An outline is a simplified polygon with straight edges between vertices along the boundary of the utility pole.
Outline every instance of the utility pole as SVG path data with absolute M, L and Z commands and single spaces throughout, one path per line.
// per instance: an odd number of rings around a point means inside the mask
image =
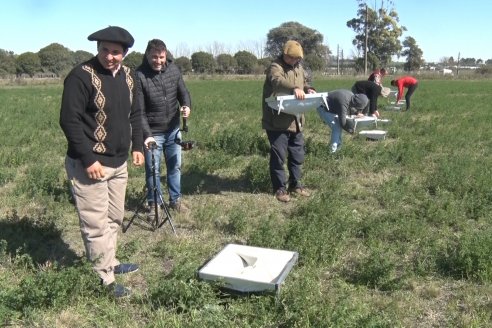
M 337 43 L 337 75 L 340 75 L 340 57 L 339 46 Z
M 341 53 L 341 73 L 343 76 L 344 68 L 344 52 L 342 48 Z
M 367 59 L 368 52 L 368 7 L 366 2 L 365 22 L 365 38 L 364 57 L 364 75 L 368 75 L 367 74 L 368 57 Z
M 457 67 L 456 73 L 458 77 L 459 76 L 460 60 L 460 51 L 458 54 Z

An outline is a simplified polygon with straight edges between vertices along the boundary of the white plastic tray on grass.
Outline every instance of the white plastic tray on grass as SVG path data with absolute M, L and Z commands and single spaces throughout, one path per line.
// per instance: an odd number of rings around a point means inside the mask
M 315 109 L 320 106 L 324 105 L 328 108 L 326 97 L 328 96 L 328 92 L 321 92 L 323 93 L 307 94 L 305 95 L 305 99 L 302 100 L 296 99 L 294 95 L 279 96 L 266 98 L 265 100 L 270 108 L 277 110 L 278 114 L 282 112 L 293 115 L 297 115 Z
M 348 115 L 347 118 L 347 120 L 353 120 L 354 122 L 354 129 L 356 129 L 359 127 L 364 127 L 376 125 L 377 127 L 377 121 L 378 121 L 376 117 L 370 116 L 357 117 L 356 115 Z
M 256 247 L 243 245 L 232 244 L 228 244 L 214 257 L 209 261 L 198 271 L 198 275 L 201 279 L 211 281 L 220 281 L 224 283 L 224 287 L 233 290 L 241 292 L 258 292 L 271 291 L 278 292 L 283 282 L 298 258 L 297 252 Z
M 380 130 L 363 130 L 359 132 L 359 135 L 368 138 L 366 139 L 377 140 L 384 140 L 386 136 L 387 132 L 388 131 Z

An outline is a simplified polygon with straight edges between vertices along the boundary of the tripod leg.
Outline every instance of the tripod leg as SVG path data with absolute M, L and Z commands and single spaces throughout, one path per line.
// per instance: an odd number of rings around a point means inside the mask
M 158 223 L 158 214 L 159 216 L 158 207 L 159 205 L 156 200 L 156 197 L 154 197 L 154 216 L 155 214 L 154 222 L 152 224 L 153 230 L 155 231 L 157 227 Z M 154 187 L 154 194 L 156 194 L 156 191 Z
M 168 221 L 171 227 L 174 234 L 177 235 L 176 231 L 174 227 L 169 209 L 165 202 L 162 203 L 163 213 L 162 212 L 163 216 L 165 212 L 166 216 L 166 217 L 162 219 L 161 223 L 158 226 L 159 229 L 166 221 Z M 161 197 L 162 199 L 162 196 Z
M 153 186 L 153 190 L 154 210 L 154 214 L 155 216 L 153 224 L 152 223 L 154 232 L 158 227 L 158 205 L 159 207 L 158 200 L 158 190 L 157 186 L 156 169 L 156 163 L 155 159 L 154 150 L 155 150 L 159 151 L 157 147 L 153 147 L 151 150 L 151 166 Z M 161 199 L 162 202 L 162 197 L 159 196 Z
M 139 213 L 140 211 L 143 207 L 143 205 L 146 200 L 146 196 L 145 193 L 141 201 L 133 215 L 127 225 L 122 227 L 122 232 L 125 233 L 134 221 L 137 216 L 138 218 L 140 214 Z
M 160 223 L 158 222 L 156 222 L 156 228 L 160 228 L 166 221 L 169 221 L 170 224 L 174 234 L 177 235 L 176 231 L 172 222 L 171 215 L 168 207 L 165 201 L 164 201 L 161 193 L 159 193 L 159 197 L 161 202 L 161 208 L 162 208 L 161 212 L 162 220 L 161 218 Z

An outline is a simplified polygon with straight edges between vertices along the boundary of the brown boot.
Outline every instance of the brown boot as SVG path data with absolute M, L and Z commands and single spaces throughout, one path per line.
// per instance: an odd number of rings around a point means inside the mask
M 302 187 L 297 187 L 295 188 L 289 189 L 289 191 L 291 194 L 298 195 L 305 197 L 309 197 L 311 195 L 311 191 L 306 188 Z
M 288 193 L 283 189 L 280 189 L 276 191 L 275 196 L 278 201 L 284 202 L 288 202 L 290 201 L 290 197 Z

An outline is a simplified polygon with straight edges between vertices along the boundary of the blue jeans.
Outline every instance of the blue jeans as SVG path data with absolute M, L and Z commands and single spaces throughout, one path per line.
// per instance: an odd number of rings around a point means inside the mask
M 181 134 L 178 127 L 171 132 L 160 135 L 155 135 L 153 136 L 156 142 L 157 148 L 145 151 L 145 167 L 146 175 L 147 197 L 148 202 L 154 202 L 152 167 L 152 151 L 154 154 L 156 181 L 158 194 L 157 199 L 160 204 L 161 202 L 159 195 L 162 195 L 160 180 L 160 172 L 161 154 L 164 153 L 167 173 L 166 175 L 169 194 L 169 199 L 170 203 L 176 202 L 181 196 L 181 187 L 180 183 L 181 173 L 181 145 L 176 142 L 181 142 Z
M 331 128 L 331 132 L 330 149 L 333 154 L 335 152 L 342 147 L 342 129 L 337 115 L 329 112 L 323 107 L 318 107 L 317 110 L 319 115 L 324 122 Z

